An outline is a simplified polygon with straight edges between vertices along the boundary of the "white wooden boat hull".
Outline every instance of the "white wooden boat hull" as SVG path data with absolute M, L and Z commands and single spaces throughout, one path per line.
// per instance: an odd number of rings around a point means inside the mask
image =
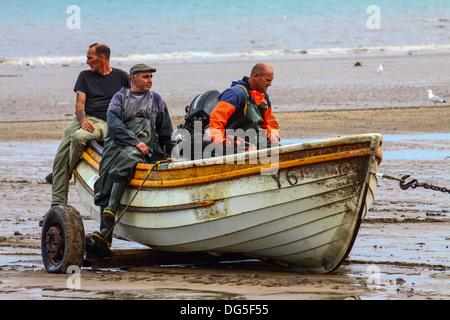
M 377 134 L 369 134 L 284 146 L 271 151 L 270 158 L 278 152 L 277 170 L 261 173 L 269 165 L 264 165 L 266 149 L 252 155 L 259 155 L 257 164 L 249 164 L 257 158 L 247 154 L 170 164 L 152 172 L 114 230 L 116 235 L 163 251 L 184 252 L 208 251 L 213 252 L 236 252 L 278 263 L 302 272 L 323 273 L 336 269 L 349 253 L 358 231 L 362 218 L 373 203 L 377 181 L 376 174 L 381 157 L 380 147 L 382 138 Z M 84 205 L 95 219 L 99 221 L 99 208 L 93 203 L 93 185 L 98 176 L 99 156 L 88 147 L 75 171 L 77 189 Z M 150 165 L 137 165 L 136 173 L 121 201 L 124 208 L 128 204 L 143 181 Z

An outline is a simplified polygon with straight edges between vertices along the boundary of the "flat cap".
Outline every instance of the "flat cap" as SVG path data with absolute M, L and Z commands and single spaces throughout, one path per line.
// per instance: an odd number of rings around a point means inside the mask
M 137 64 L 131 67 L 130 71 L 130 75 L 134 75 L 141 72 L 150 71 L 153 73 L 156 72 L 157 69 L 141 63 L 142 64 Z

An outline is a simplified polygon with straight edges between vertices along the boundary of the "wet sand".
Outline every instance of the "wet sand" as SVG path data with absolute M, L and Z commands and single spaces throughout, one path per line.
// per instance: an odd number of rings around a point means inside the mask
M 79 288 L 71 287 L 69 275 L 49 275 L 43 268 L 40 252 L 40 228 L 37 224 L 50 205 L 51 188 L 43 179 L 51 170 L 53 157 L 64 129 L 73 114 L 73 83 L 81 67 L 56 67 L 32 68 L 0 66 L 0 87 L 9 89 L 1 92 L 0 107 L 0 283 L 0 299 L 191 299 L 238 300 L 242 299 L 275 300 L 320 299 L 449 299 L 450 237 L 450 223 L 449 194 L 420 188 L 401 190 L 396 182 L 380 178 L 374 205 L 365 218 L 349 257 L 339 269 L 327 275 L 306 275 L 254 260 L 190 266 L 169 266 L 159 265 L 129 268 L 125 270 L 82 268 Z M 408 174 L 422 182 L 448 188 L 450 184 L 450 105 L 435 106 L 426 100 L 425 93 L 429 86 L 447 96 L 450 77 L 437 63 L 449 65 L 448 55 L 401 56 L 306 59 L 299 61 L 273 61 L 281 85 L 275 81 L 270 91 L 273 102 L 280 100 L 276 114 L 281 126 L 283 139 L 319 139 L 358 133 L 379 132 L 385 136 L 383 147 L 384 157 L 379 172 L 398 177 Z M 213 87 L 221 90 L 229 85 L 229 79 L 241 78 L 243 66 L 253 65 L 247 62 L 226 63 L 158 65 L 162 83 L 155 88 L 173 107 L 173 124 L 182 122 L 182 110 L 195 96 L 193 88 L 200 92 Z M 71 184 L 69 202 L 81 212 L 87 233 L 97 230 L 97 224 L 82 207 L 75 189 Z M 127 248 L 140 246 L 117 240 L 113 248 Z M 27 81 L 25 91 L 16 86 L 26 78 L 40 82 L 33 86 Z M 385 63 L 385 73 L 377 77 L 373 72 L 379 63 Z M 172 84 L 177 90 L 167 88 L 170 81 L 185 81 L 180 85 Z M 219 73 L 228 80 L 206 80 Z M 352 67 L 356 60 L 361 61 L 363 67 Z M 172 76 L 176 70 L 183 80 Z M 396 70 L 389 75 L 389 66 Z M 173 71 L 169 76 L 164 70 Z

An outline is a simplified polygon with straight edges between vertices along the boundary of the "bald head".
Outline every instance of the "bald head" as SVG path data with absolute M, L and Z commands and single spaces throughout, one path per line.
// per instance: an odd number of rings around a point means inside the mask
M 249 84 L 251 85 L 252 89 L 262 93 L 266 93 L 269 86 L 271 86 L 271 83 L 274 77 L 274 73 L 272 67 L 265 63 L 260 62 L 256 64 L 252 69 L 249 79 Z
M 250 76 L 251 77 L 255 74 L 257 73 L 262 74 L 272 73 L 273 75 L 273 69 L 268 64 L 264 63 L 260 62 L 262 63 L 258 63 L 252 68 Z

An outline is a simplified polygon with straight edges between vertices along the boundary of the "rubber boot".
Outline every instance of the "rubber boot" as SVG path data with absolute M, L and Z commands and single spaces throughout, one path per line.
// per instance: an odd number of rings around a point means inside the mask
M 91 254 L 92 254 L 97 257 L 108 257 L 112 256 L 112 252 L 110 248 L 108 247 L 106 243 L 97 239 L 96 239 L 93 234 L 92 236 L 86 236 L 85 239 L 85 249 L 86 253 Z M 89 255 L 87 255 L 87 259 L 85 260 L 89 261 Z
M 113 226 L 115 222 L 115 218 L 113 218 L 109 216 L 104 213 L 104 207 L 101 207 L 100 220 L 100 231 L 97 231 L 93 232 L 92 237 L 96 240 L 104 241 L 108 248 L 109 247 L 111 246 L 112 240 L 112 235 L 113 231 L 109 232 L 109 231 Z M 108 234 L 106 238 L 104 237 Z
M 104 209 L 104 214 L 114 219 L 117 214 L 120 205 L 120 201 L 122 197 L 126 187 L 128 183 L 126 179 L 121 180 L 123 181 L 118 181 L 113 183 L 110 195 L 108 206 Z

